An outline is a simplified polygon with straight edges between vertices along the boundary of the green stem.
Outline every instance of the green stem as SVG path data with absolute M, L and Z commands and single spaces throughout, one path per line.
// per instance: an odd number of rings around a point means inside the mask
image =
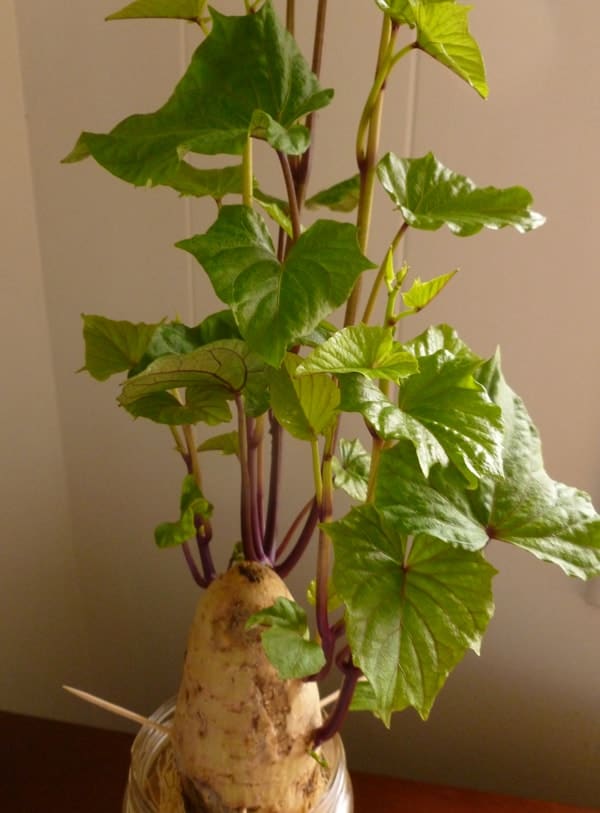
M 393 51 L 395 39 L 398 29 L 386 15 L 383 21 L 375 80 L 370 92 L 359 123 L 356 147 L 356 157 L 360 175 L 360 189 L 357 222 L 358 240 L 362 253 L 367 254 L 375 185 L 377 156 L 379 145 L 385 84 L 393 67 L 399 59 L 413 47 L 412 43 L 394 56 Z M 362 285 L 360 277 L 347 303 L 344 326 L 355 324 Z
M 381 455 L 384 447 L 384 441 L 378 437 L 373 437 L 371 453 L 371 465 L 369 475 L 369 479 L 366 503 L 371 503 L 374 501 L 375 491 Z
M 385 277 L 385 270 L 386 260 L 384 259 L 378 271 L 378 273 L 374 281 L 362 319 L 363 324 L 368 324 L 372 316 L 383 281 Z M 408 227 L 408 223 L 403 223 L 393 239 L 389 250 L 393 255 L 397 249 L 400 242 Z M 387 323 L 387 312 L 386 314 L 386 325 Z
M 249 466 L 249 452 L 247 426 L 241 398 L 238 394 L 235 399 L 238 423 L 239 449 L 239 455 L 241 471 L 241 499 L 240 510 L 242 545 L 245 558 L 249 561 L 257 561 L 257 555 L 252 527 L 252 516 L 251 493 L 252 487 Z
M 251 136 L 248 136 L 244 150 L 242 166 L 243 170 L 243 202 L 245 206 L 251 208 L 253 204 L 253 148 Z

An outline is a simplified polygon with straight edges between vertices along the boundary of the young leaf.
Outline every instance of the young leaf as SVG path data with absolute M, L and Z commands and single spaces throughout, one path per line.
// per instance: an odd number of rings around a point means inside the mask
M 341 489 L 358 502 L 364 502 L 367 497 L 367 491 L 371 461 L 370 456 L 358 439 L 351 441 L 340 439 L 339 444 L 339 456 L 332 459 L 333 486 Z
M 83 315 L 83 332 L 85 344 L 85 370 L 97 380 L 104 381 L 114 374 L 128 370 L 137 366 L 146 353 L 153 338 L 160 325 L 140 323 L 136 324 L 126 321 L 117 321 L 96 315 Z
M 180 503 L 180 517 L 177 521 L 162 523 L 155 530 L 155 541 L 159 548 L 171 547 L 182 544 L 194 537 L 196 532 L 195 521 L 195 516 L 208 517 L 212 514 L 212 506 L 203 496 L 192 475 L 187 475 L 183 482 Z
M 423 282 L 418 277 L 414 280 L 409 290 L 401 294 L 405 306 L 410 309 L 412 313 L 417 313 L 424 309 L 433 299 L 437 297 L 458 271 L 455 270 L 450 273 L 438 276 L 429 281 Z
M 373 505 L 353 509 L 343 520 L 326 525 L 335 547 L 334 586 L 346 605 L 345 622 L 353 659 L 365 674 L 376 698 L 377 714 L 387 723 L 392 712 L 412 705 L 425 719 L 447 677 L 469 648 L 478 653 L 483 634 L 493 613 L 491 581 L 495 571 L 480 554 L 455 548 L 426 537 L 416 538 L 411 546 L 402 534 L 385 522 Z
M 318 193 L 307 200 L 305 206 L 309 209 L 315 209 L 322 207 L 338 212 L 349 212 L 354 210 L 358 206 L 360 189 L 360 177 L 358 174 L 350 178 L 338 183 Z
M 329 103 L 333 91 L 322 90 L 301 54 L 294 40 L 280 23 L 269 1 L 256 13 L 237 17 L 227 17 L 212 9 L 213 24 L 211 33 L 198 48 L 186 73 L 165 105 L 154 113 L 131 116 L 120 123 L 108 134 L 83 133 L 66 162 L 76 161 L 90 155 L 106 169 L 122 179 L 139 186 L 168 185 L 181 192 L 195 194 L 194 187 L 206 187 L 206 177 L 184 160 L 187 153 L 214 154 L 242 154 L 249 135 L 256 129 L 256 136 L 268 138 L 278 150 L 303 151 L 307 145 L 304 128 L 296 127 L 297 120 Z
M 280 424 L 294 437 L 304 440 L 314 440 L 329 429 L 335 419 L 340 398 L 339 391 L 334 381 L 327 375 L 315 375 L 297 378 L 296 373 L 300 360 L 296 355 L 287 355 L 281 368 L 270 371 L 269 378 L 271 393 L 271 403 L 274 415 Z
M 205 269 L 218 296 L 231 307 L 242 334 L 251 348 L 274 367 L 279 366 L 288 346 L 298 338 L 314 329 L 324 317 L 345 301 L 362 271 L 375 266 L 361 254 L 358 246 L 355 226 L 321 219 L 302 234 L 283 264 L 278 261 L 266 226 L 260 216 L 245 206 L 223 206 L 217 220 L 206 233 L 178 243 L 179 247 L 192 253 Z
M 192 21 L 198 21 L 206 8 L 206 0 L 135 0 L 122 9 L 106 17 L 107 20 L 118 20 L 140 18 L 161 18 L 182 19 Z
M 237 431 L 225 433 L 209 438 L 198 446 L 198 452 L 213 451 L 218 451 L 225 455 L 239 455 L 239 436 Z
M 482 228 L 499 229 L 510 225 L 521 233 L 537 228 L 545 222 L 545 218 L 530 209 L 532 198 L 529 192 L 520 186 L 501 189 L 492 187 L 478 188 L 470 179 L 453 172 L 438 161 L 431 152 L 419 159 L 401 159 L 389 152 L 378 164 L 377 172 L 383 187 L 400 210 L 406 223 L 416 228 L 435 231 L 445 225 L 457 236 L 468 236 L 478 233 Z
M 417 46 L 451 70 L 475 89 L 482 98 L 487 98 L 489 90 L 486 80 L 484 64 L 478 44 L 469 32 L 468 17 L 471 7 L 457 4 L 452 0 L 376 0 L 382 10 L 398 22 L 406 24 L 417 30 Z
M 362 324 L 342 329 L 312 352 L 298 368 L 298 375 L 326 372 L 336 374 L 356 372 L 370 378 L 398 381 L 417 372 L 418 364 L 413 354 L 405 349 L 403 345 L 394 340 L 391 329 L 382 327 L 368 326 Z
M 267 627 L 262 633 L 262 641 L 267 656 L 280 675 L 281 679 L 300 679 L 319 672 L 326 662 L 321 648 L 316 642 L 308 640 L 308 627 L 306 613 L 298 604 L 284 597 L 279 597 L 273 606 L 252 615 L 247 621 L 246 628 L 251 629 L 258 626 Z

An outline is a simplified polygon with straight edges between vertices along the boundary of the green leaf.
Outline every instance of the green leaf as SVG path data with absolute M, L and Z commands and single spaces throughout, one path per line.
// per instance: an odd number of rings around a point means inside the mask
M 340 412 L 357 412 L 364 417 L 378 437 L 385 440 L 408 438 L 415 447 L 421 469 L 427 475 L 434 464 L 448 465 L 449 459 L 444 449 L 434 435 L 424 425 L 389 401 L 379 388 L 377 384 L 359 375 L 353 374 L 340 377 L 340 387 L 341 393 Z
M 374 503 L 389 522 L 402 534 L 429 534 L 437 539 L 473 549 L 481 547 L 491 538 L 513 544 L 528 551 L 540 559 L 556 564 L 569 575 L 586 579 L 600 574 L 600 520 L 588 495 L 581 491 L 553 481 L 544 470 L 539 437 L 522 401 L 506 384 L 500 371 L 498 359 L 494 359 L 483 368 L 480 377 L 494 401 L 503 411 L 503 477 L 485 476 L 474 491 L 466 489 L 454 469 L 434 467 L 428 481 L 422 475 L 413 450 L 404 442 L 382 453 Z
M 222 393 L 224 399 L 234 397 L 242 392 L 249 385 L 251 376 L 261 373 L 262 366 L 250 352 L 244 342 L 237 340 L 225 340 L 206 345 L 188 354 L 163 356 L 152 363 L 140 374 L 131 378 L 124 384 L 118 403 L 128 408 L 135 402 L 153 393 L 170 391 L 179 388 L 203 388 L 204 392 Z
M 136 367 L 144 356 L 156 332 L 160 328 L 158 324 L 133 323 L 126 321 L 117 321 L 96 315 L 83 315 L 83 332 L 85 344 L 85 370 L 97 380 L 102 381 L 117 373 Z
M 304 440 L 316 440 L 319 435 L 326 433 L 335 420 L 340 397 L 339 391 L 334 381 L 328 376 L 320 374 L 297 378 L 296 373 L 300 360 L 297 356 L 289 354 L 285 357 L 283 366 L 278 370 L 270 370 L 269 379 L 271 394 L 271 403 L 274 415 L 280 424 L 294 437 Z
M 211 33 L 197 49 L 186 73 L 165 105 L 154 113 L 131 116 L 121 122 L 108 134 L 83 133 L 73 151 L 65 160 L 70 163 L 90 155 L 107 170 L 130 183 L 140 186 L 168 185 L 183 193 L 207 194 L 207 176 L 184 160 L 188 153 L 213 154 L 242 154 L 249 135 L 267 138 L 276 148 L 295 152 L 305 150 L 307 142 L 303 129 L 295 126 L 299 119 L 329 103 L 333 91 L 322 90 L 301 54 L 293 38 L 279 22 L 271 3 L 267 2 L 256 14 L 227 17 L 211 9 L 213 24 Z
M 416 228 L 435 231 L 445 225 L 457 236 L 468 236 L 478 233 L 482 228 L 499 229 L 510 225 L 520 232 L 526 232 L 541 226 L 546 219 L 530 209 L 532 198 L 529 192 L 521 187 L 511 187 L 503 189 L 492 187 L 478 188 L 471 180 L 448 169 L 430 153 L 419 159 L 401 159 L 389 152 L 378 164 L 377 172 L 383 187 L 400 210 L 406 223 Z
M 417 372 L 418 364 L 413 354 L 405 349 L 403 345 L 393 339 L 393 331 L 389 328 L 370 326 L 362 324 L 342 329 L 312 352 L 297 369 L 299 375 L 321 372 L 340 374 L 356 372 L 370 378 L 398 381 Z
M 154 392 L 139 398 L 128 404 L 123 404 L 129 413 L 135 417 L 143 417 L 157 423 L 171 425 L 191 425 L 201 422 L 213 425 L 228 422 L 231 418 L 231 412 L 224 393 L 220 390 L 208 389 L 200 387 L 189 387 L 186 392 L 185 403 L 181 403 L 175 396 L 168 392 Z
M 195 21 L 199 20 L 206 8 L 206 0 L 135 0 L 119 11 L 107 16 L 106 20 L 118 20 L 138 18 L 168 18 Z
M 182 487 L 180 503 L 180 517 L 177 521 L 162 523 L 155 530 L 155 540 L 158 547 L 163 548 L 176 546 L 184 543 L 195 536 L 196 532 L 195 521 L 196 516 L 207 518 L 212 514 L 212 506 L 203 496 L 192 475 L 187 475 L 184 479 Z
M 495 358 L 486 365 L 481 376 L 492 398 L 501 407 L 504 421 L 504 477 L 485 481 L 476 494 L 471 495 L 471 509 L 486 528 L 490 537 L 513 544 L 528 551 L 540 559 L 556 564 L 569 575 L 585 579 L 600 574 L 600 517 L 595 511 L 589 496 L 582 491 L 552 480 L 544 469 L 541 445 L 538 434 L 522 400 L 508 387 L 500 370 L 499 359 Z
M 414 418 L 436 438 L 450 459 L 462 473 L 473 488 L 482 476 L 502 475 L 502 418 L 500 408 L 493 403 L 482 385 L 475 380 L 473 373 L 481 366 L 482 360 L 470 353 L 463 351 L 456 355 L 446 349 L 440 349 L 432 354 L 419 356 L 419 373 L 401 383 L 399 394 L 399 408 Z M 418 355 L 424 345 L 430 345 L 437 340 L 418 336 L 413 345 L 410 341 L 404 346 Z M 437 336 L 437 328 L 432 330 Z
M 413 282 L 410 289 L 406 292 L 401 294 L 403 300 L 406 307 L 411 309 L 413 313 L 421 312 L 433 299 L 437 297 L 458 271 L 455 270 L 450 273 L 438 276 L 429 281 L 423 282 L 417 277 Z
M 464 479 L 453 468 L 436 466 L 432 468 L 427 479 L 423 474 L 422 467 L 413 447 L 404 440 L 393 447 L 382 451 L 375 495 L 375 504 L 388 523 L 404 535 L 428 535 L 436 539 L 474 551 L 482 549 L 489 540 L 486 529 L 472 511 Z
M 360 189 L 360 176 L 357 174 L 351 178 L 338 183 L 318 193 L 307 200 L 305 205 L 309 209 L 316 209 L 322 207 L 338 212 L 349 212 L 354 210 L 358 206 Z
M 480 554 L 458 549 L 425 537 L 415 539 L 412 544 L 385 521 L 372 505 L 353 509 L 344 519 L 326 526 L 335 547 L 334 584 L 346 607 L 346 629 L 354 661 L 366 676 L 377 700 L 377 713 L 387 723 L 392 712 L 412 706 L 425 718 L 448 675 L 469 649 L 478 652 L 483 634 L 493 613 L 491 582 L 494 570 Z
M 471 7 L 456 4 L 453 0 L 376 0 L 382 10 L 398 22 L 407 24 L 417 30 L 417 46 L 451 70 L 475 89 L 482 98 L 487 98 L 489 90 L 486 80 L 484 64 L 478 44 L 469 32 L 468 17 Z
M 225 455 L 239 455 L 239 436 L 237 430 L 211 437 L 199 445 L 198 452 L 213 451 L 218 451 Z
M 268 627 L 262 633 L 262 641 L 267 656 L 282 679 L 300 679 L 319 672 L 326 662 L 321 648 L 317 643 L 308 639 L 308 627 L 306 613 L 298 604 L 284 597 L 279 597 L 273 606 L 256 613 L 249 618 L 246 625 L 248 630 L 258 626 Z
M 357 438 L 352 441 L 341 439 L 339 443 L 339 455 L 332 459 L 333 484 L 335 488 L 341 489 L 354 499 L 363 503 L 367 497 L 367 491 L 371 461 L 370 456 Z
M 205 269 L 218 296 L 231 307 L 242 334 L 251 348 L 274 367 L 279 366 L 288 347 L 299 337 L 313 330 L 325 316 L 345 302 L 362 270 L 375 267 L 361 254 L 354 225 L 323 220 L 318 221 L 299 237 L 283 265 L 278 261 L 266 225 L 260 216 L 246 206 L 223 206 L 216 221 L 206 233 L 178 243 L 179 247 L 192 253 Z
M 283 229 L 288 236 L 293 237 L 293 230 L 289 214 L 289 205 L 286 201 L 264 193 L 255 186 L 254 191 L 254 197 L 256 201 L 261 207 L 276 224 Z

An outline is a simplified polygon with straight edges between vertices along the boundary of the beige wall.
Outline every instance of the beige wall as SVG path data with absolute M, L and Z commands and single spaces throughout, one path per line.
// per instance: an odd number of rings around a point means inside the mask
M 210 222 L 211 207 L 191 208 L 166 190 L 150 192 L 128 188 L 89 164 L 65 168 L 58 163 L 82 128 L 103 130 L 131 111 L 153 109 L 165 99 L 192 46 L 193 31 L 171 23 L 101 23 L 114 4 L 11 2 L 0 7 L 0 52 L 9 110 L 2 133 L 7 179 L 0 200 L 3 236 L 0 251 L 4 344 L 9 369 L 2 406 L 4 544 L 0 554 L 0 637 L 5 665 L 0 676 L 0 705 L 37 714 L 115 723 L 61 696 L 58 685 L 69 681 L 146 712 L 175 688 L 187 625 L 196 594 L 177 553 L 159 553 L 152 544 L 153 525 L 175 514 L 180 471 L 166 431 L 131 421 L 111 403 L 117 389 L 74 374 L 81 360 L 80 312 L 149 321 L 174 313 L 191 320 L 216 303 L 202 277 L 171 243 Z M 525 398 L 543 434 L 549 471 L 600 496 L 597 303 L 600 292 L 594 263 L 600 121 L 598 98 L 582 78 L 599 76 L 598 52 L 592 39 L 600 23 L 600 8 L 586 0 L 477 1 L 472 23 L 487 56 L 492 94 L 486 104 L 435 65 L 416 60 L 393 80 L 384 133 L 385 146 L 403 153 L 411 143 L 415 154 L 434 148 L 443 162 L 485 184 L 524 183 L 535 191 L 537 206 L 549 216 L 549 226 L 528 237 L 502 232 L 462 241 L 442 233 L 409 237 L 407 258 L 424 278 L 460 265 L 463 270 L 431 319 L 450 319 L 481 354 L 501 343 L 507 377 Z M 397 717 L 390 734 L 362 715 L 349 722 L 346 740 L 355 766 L 434 780 L 592 804 L 600 802 L 600 726 L 598 685 L 600 612 L 586 602 L 583 586 L 513 551 L 496 549 L 491 554 L 503 573 L 497 578 L 497 613 L 480 659 L 468 658 L 451 679 L 426 726 L 409 713 Z M 352 77 L 323 119 L 331 133 L 318 138 L 323 185 L 352 172 L 352 117 L 371 70 L 370 56 L 363 67 L 358 38 L 375 16 L 371 3 L 331 3 L 333 45 L 325 64 L 324 82 L 335 85 Z M 228 541 L 236 537 L 235 511 L 229 510 L 230 476 L 227 462 L 215 460 L 215 500 L 222 510 L 217 534 Z M 393 218 L 386 212 L 372 246 L 393 228 Z M 409 114 L 414 89 L 418 120 Z

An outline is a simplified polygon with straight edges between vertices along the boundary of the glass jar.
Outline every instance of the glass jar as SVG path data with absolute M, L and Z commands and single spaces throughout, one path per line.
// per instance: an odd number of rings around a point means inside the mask
M 130 770 L 123 805 L 123 813 L 159 813 L 159 791 L 155 768 L 158 761 L 165 756 L 168 735 L 159 729 L 144 726 L 137 735 L 132 746 Z M 323 746 L 324 755 L 331 769 L 330 781 L 323 795 L 311 813 L 353 813 L 354 808 L 351 781 L 347 768 L 344 748 L 340 737 L 338 735 Z M 173 697 L 164 704 L 149 718 L 155 722 L 167 726 L 172 723 L 174 713 L 175 701 Z

